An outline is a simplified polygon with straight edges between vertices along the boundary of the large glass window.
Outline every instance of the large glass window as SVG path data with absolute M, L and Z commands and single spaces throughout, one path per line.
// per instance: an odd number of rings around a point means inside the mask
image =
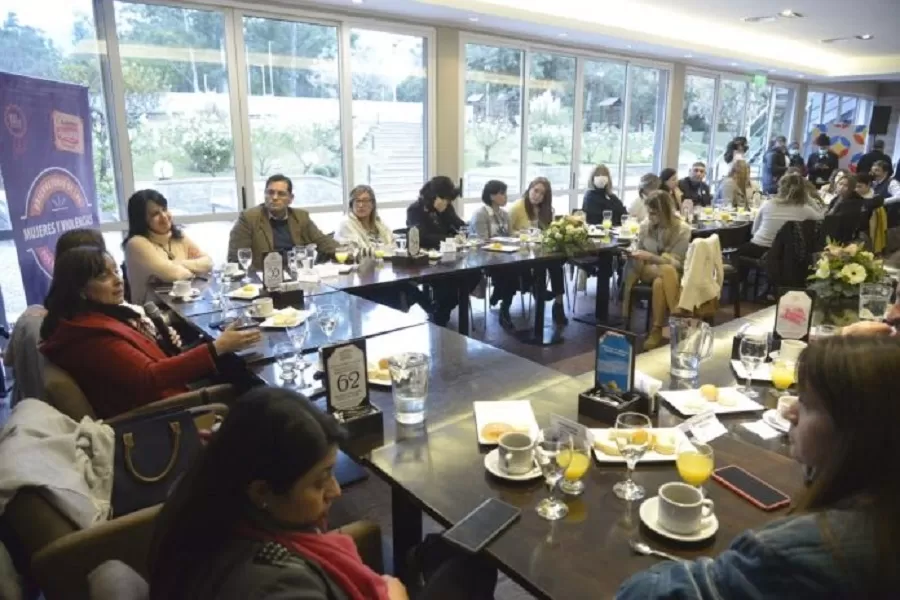
M 580 160 L 581 164 L 576 183 L 576 188 L 585 189 L 595 166 L 602 163 L 610 169 L 613 188 L 617 187 L 620 175 L 619 166 L 621 157 L 626 83 L 626 64 L 586 60 L 584 64 L 584 100 Z
M 763 157 L 768 148 L 770 140 L 769 135 L 769 127 L 771 103 L 771 86 L 764 84 L 759 86 L 749 83 L 747 87 L 747 98 L 743 129 L 743 135 L 748 138 L 749 149 L 747 158 L 751 167 L 751 173 L 753 177 L 758 177 Z
M 723 170 L 723 158 L 727 145 L 733 138 L 744 134 L 743 130 L 744 116 L 746 108 L 746 82 L 729 79 L 722 79 L 719 90 L 720 100 L 713 155 L 715 160 L 713 177 L 716 182 L 727 175 Z
M 528 90 L 528 146 L 526 180 L 523 184 L 523 188 L 536 177 L 544 177 L 549 180 L 554 193 L 553 203 L 556 214 L 569 214 L 569 196 L 563 190 L 569 190 L 572 170 L 574 111 L 575 58 L 553 54 L 536 52 L 530 54 Z
M 426 40 L 422 37 L 359 29 L 352 29 L 351 34 L 350 68 L 352 76 L 352 99 L 354 154 L 354 185 L 363 183 L 373 186 L 379 202 L 414 200 L 426 177 L 426 135 L 427 81 Z
M 91 112 L 90 134 L 92 138 L 95 177 L 101 221 L 117 221 L 119 217 L 115 170 L 112 165 L 110 135 L 111 128 L 103 93 L 101 64 L 91 0 L 49 0 L 38 2 L 31 0 L 4 0 L 0 13 L 0 71 L 83 85 L 88 87 Z M 0 177 L 0 260 L 6 267 L 0 270 L 0 285 L 8 318 L 13 319 L 25 309 L 25 298 L 16 250 L 12 237 L 10 216 L 3 181 Z
M 694 162 L 701 161 L 705 163 L 708 161 L 709 145 L 713 137 L 713 116 L 715 104 L 715 96 L 716 82 L 715 78 L 696 75 L 687 75 L 685 79 L 685 89 L 678 166 L 680 173 L 686 174 Z
M 807 104 L 807 115 L 804 133 L 804 139 L 809 143 L 810 133 L 815 126 L 822 123 L 822 109 L 824 101 L 824 96 L 822 93 L 809 91 L 808 95 Z
M 839 95 L 835 94 L 825 94 L 824 106 L 822 116 L 822 122 L 827 124 L 837 120 L 839 116 L 841 99 Z
M 480 197 L 482 188 L 488 180 L 498 179 L 506 182 L 509 187 L 509 194 L 512 198 L 521 190 L 520 171 L 522 149 L 521 138 L 523 71 L 523 54 L 521 50 L 477 44 L 466 44 L 464 162 L 464 195 L 468 197 Z
M 262 203 L 266 178 L 277 171 L 292 178 L 297 203 L 306 208 L 326 206 L 342 206 L 344 196 L 342 175 L 338 62 L 338 35 L 336 27 L 276 19 L 245 17 L 243 24 L 248 86 L 248 105 L 255 201 Z
M 636 190 L 641 176 L 647 172 L 659 173 L 661 166 L 662 148 L 664 137 L 664 114 L 666 102 L 667 73 L 658 69 L 631 65 L 628 70 L 631 88 L 626 146 L 624 191 Z
M 795 92 L 793 88 L 774 86 L 774 101 L 772 109 L 770 138 L 775 136 L 782 135 L 789 138 L 793 116 Z

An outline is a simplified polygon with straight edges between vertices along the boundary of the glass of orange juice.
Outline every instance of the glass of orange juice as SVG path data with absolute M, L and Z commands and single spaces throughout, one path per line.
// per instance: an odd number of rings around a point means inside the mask
M 558 488 L 567 495 L 576 496 L 584 492 L 585 485 L 582 480 L 589 468 L 591 461 L 591 444 L 586 440 L 573 438 L 572 450 L 564 449 L 556 457 L 557 463 L 563 470 L 563 476 Z
M 341 246 L 337 248 L 335 254 L 335 258 L 339 263 L 343 264 L 347 261 L 349 257 L 349 253 L 350 249 L 346 246 Z
M 707 444 L 685 438 L 680 443 L 677 448 L 676 467 L 682 480 L 689 485 L 700 487 L 710 478 L 714 467 L 714 455 L 712 447 Z
M 795 373 L 796 365 L 792 362 L 781 360 L 777 360 L 772 366 L 771 374 L 772 382 L 776 389 L 783 391 L 788 389 L 795 382 Z

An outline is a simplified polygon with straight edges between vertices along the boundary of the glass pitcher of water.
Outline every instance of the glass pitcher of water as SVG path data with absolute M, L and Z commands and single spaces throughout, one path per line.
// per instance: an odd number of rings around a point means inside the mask
M 706 323 L 698 319 L 679 317 L 669 317 L 671 356 L 670 372 L 673 377 L 685 379 L 694 379 L 699 375 L 699 363 L 711 355 L 713 339 L 711 327 Z

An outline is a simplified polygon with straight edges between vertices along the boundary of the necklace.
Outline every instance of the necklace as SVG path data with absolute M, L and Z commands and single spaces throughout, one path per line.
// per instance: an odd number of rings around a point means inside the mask
M 170 261 L 174 260 L 174 254 L 172 253 L 171 246 L 172 242 L 170 238 L 167 243 L 167 248 L 157 242 L 153 243 L 158 247 L 164 252 L 165 252 L 167 256 Z

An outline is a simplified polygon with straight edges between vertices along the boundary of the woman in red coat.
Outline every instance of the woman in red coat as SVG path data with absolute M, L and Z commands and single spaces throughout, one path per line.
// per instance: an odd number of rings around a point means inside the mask
M 114 259 L 102 249 L 80 246 L 58 257 L 52 283 L 45 302 L 47 313 L 41 329 L 42 351 L 49 360 L 72 376 L 86 396 L 98 418 L 108 418 L 146 404 L 185 392 L 189 383 L 216 373 L 216 356 L 250 347 L 260 339 L 259 331 L 226 330 L 217 340 L 169 357 L 159 346 L 155 326 L 134 309 L 124 305 L 124 283 Z

